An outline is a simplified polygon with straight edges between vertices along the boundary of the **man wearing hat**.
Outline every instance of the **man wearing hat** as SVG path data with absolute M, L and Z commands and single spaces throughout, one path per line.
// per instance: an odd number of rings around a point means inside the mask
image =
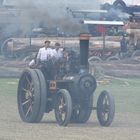
M 37 65 L 41 64 L 41 69 L 47 79 L 55 79 L 53 78 L 54 76 L 54 68 L 52 58 L 53 60 L 54 55 L 55 55 L 53 50 L 50 46 L 50 43 L 52 43 L 48 40 L 47 40 L 43 43 L 45 43 L 44 47 L 39 49 L 39 51 L 37 57 Z
M 56 58 L 57 60 L 62 58 L 63 57 L 63 53 L 64 49 L 65 48 L 61 47 L 60 43 L 56 42 L 55 45 L 55 50 Z
M 51 41 L 47 40 L 43 43 L 45 43 L 44 47 L 39 49 L 38 55 L 37 56 L 37 60 L 40 61 L 46 61 L 52 58 L 53 56 L 53 51 L 51 47 L 50 46 L 50 42 Z

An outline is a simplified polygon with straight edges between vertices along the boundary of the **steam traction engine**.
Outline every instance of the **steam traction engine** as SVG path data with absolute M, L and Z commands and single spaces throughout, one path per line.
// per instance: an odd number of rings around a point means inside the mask
M 63 59 L 59 65 L 55 65 L 55 67 L 51 67 L 51 73 L 55 69 L 58 71 L 53 75 L 53 79 L 47 71 L 43 71 L 40 69 L 25 69 L 21 75 L 18 86 L 17 101 L 18 99 L 18 108 L 21 119 L 25 122 L 31 123 L 35 123 L 40 122 L 44 114 L 44 113 L 48 113 L 54 109 L 56 119 L 58 124 L 62 126 L 66 126 L 69 122 L 76 123 L 83 123 L 87 122 L 91 114 L 92 110 L 97 110 L 97 116 L 99 121 L 102 126 L 108 126 L 111 124 L 114 117 L 115 110 L 115 106 L 113 97 L 106 91 L 102 91 L 98 99 L 97 103 L 97 107 L 93 107 L 93 95 L 97 85 L 96 80 L 89 72 L 88 60 L 89 42 L 89 35 L 85 34 L 80 34 L 80 55 L 78 55 L 73 52 L 69 52 L 69 59 Z M 45 63 L 43 67 L 45 68 Z M 54 77 L 55 74 L 55 79 Z

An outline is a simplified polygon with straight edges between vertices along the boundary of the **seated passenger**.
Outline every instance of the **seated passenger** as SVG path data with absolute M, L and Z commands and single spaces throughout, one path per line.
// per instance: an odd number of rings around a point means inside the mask
M 29 63 L 29 67 L 33 69 L 36 68 L 36 65 L 37 53 L 34 58 L 35 59 L 32 59 Z

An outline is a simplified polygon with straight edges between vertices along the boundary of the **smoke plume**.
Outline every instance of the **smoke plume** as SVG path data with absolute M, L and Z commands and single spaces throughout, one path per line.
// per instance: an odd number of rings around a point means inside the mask
M 7 31 L 13 33 L 18 27 L 18 30 L 20 30 L 24 33 L 30 33 L 33 28 L 40 27 L 42 26 L 50 28 L 57 27 L 61 29 L 62 31 L 76 33 L 80 32 L 84 29 L 83 28 L 78 22 L 78 20 L 74 19 L 72 16 L 67 13 L 66 8 L 67 7 L 69 7 L 73 9 L 81 10 L 85 9 L 88 10 L 99 9 L 99 2 L 98 0 L 94 0 L 94 2 L 90 0 L 65 0 L 13 0 L 13 3 L 10 2 L 8 3 L 8 0 L 7 0 L 7 4 L 9 4 L 9 3 L 14 5 L 20 12 L 21 13 L 17 16 L 15 21 L 7 27 Z

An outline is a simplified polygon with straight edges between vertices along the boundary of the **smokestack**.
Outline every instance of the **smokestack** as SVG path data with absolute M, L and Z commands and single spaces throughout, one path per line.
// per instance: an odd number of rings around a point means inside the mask
M 88 61 L 89 47 L 89 43 L 90 35 L 85 33 L 81 33 L 83 34 L 80 34 L 80 64 L 82 69 L 88 69 Z

